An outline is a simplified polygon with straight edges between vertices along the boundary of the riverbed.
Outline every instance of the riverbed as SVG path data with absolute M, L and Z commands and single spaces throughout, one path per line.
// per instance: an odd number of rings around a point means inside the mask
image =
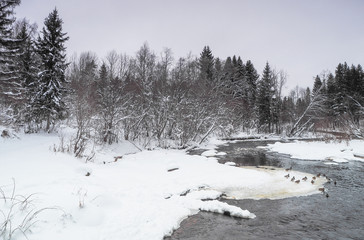
M 272 141 L 238 141 L 219 146 L 216 151 L 228 153 L 218 157 L 219 163 L 234 162 L 237 167 L 246 166 L 253 166 L 257 167 L 272 166 L 282 168 L 290 168 L 294 170 L 314 174 L 322 173 L 332 179 L 325 184 L 325 192 L 307 196 L 294 197 L 272 200 L 268 199 L 254 200 L 238 200 L 220 199 L 223 201 L 253 212 L 257 217 L 253 219 L 240 219 L 213 213 L 201 212 L 186 219 L 182 222 L 180 228 L 175 231 L 172 236 L 166 239 L 267 239 L 363 239 L 364 233 L 364 163 L 355 161 L 334 165 L 328 165 L 320 161 L 313 161 L 294 159 L 286 155 L 270 152 L 256 147 L 268 145 Z M 201 154 L 202 150 L 194 150 L 189 154 Z

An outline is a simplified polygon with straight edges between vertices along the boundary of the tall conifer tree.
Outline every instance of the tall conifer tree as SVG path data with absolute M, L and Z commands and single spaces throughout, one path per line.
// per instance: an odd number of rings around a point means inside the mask
M 36 30 L 36 24 L 31 25 L 27 20 L 24 19 L 16 23 L 18 28 L 16 32 L 16 36 L 21 42 L 20 49 L 20 53 L 16 59 L 19 72 L 21 79 L 21 84 L 24 90 L 22 98 L 23 102 L 20 113 L 18 117 L 18 120 L 24 121 L 29 123 L 33 120 L 31 104 L 32 100 L 36 93 L 37 82 L 40 63 L 38 54 L 37 55 L 34 43 L 34 37 Z
M 248 98 L 249 104 L 251 108 L 255 108 L 254 106 L 256 102 L 257 90 L 257 82 L 259 78 L 259 76 L 254 66 L 250 60 L 248 60 L 245 65 L 245 73 L 246 79 L 248 86 L 249 91 L 248 92 Z
M 64 100 L 64 94 L 65 92 L 64 85 L 66 81 L 65 76 L 65 70 L 67 66 L 65 53 L 66 47 L 64 46 L 65 42 L 69 39 L 62 30 L 63 20 L 59 17 L 57 9 L 54 9 L 45 20 L 43 30 L 41 31 L 42 35 L 38 37 L 37 46 L 37 51 L 41 58 L 42 65 L 41 66 L 41 70 L 39 74 L 39 80 L 38 87 L 34 103 L 36 113 L 38 120 L 45 120 L 47 123 L 46 130 L 50 130 L 50 125 L 65 115 L 66 107 Z
M 21 43 L 21 40 L 17 39 L 13 36 L 13 32 L 12 25 L 15 20 L 14 16 L 14 8 L 20 4 L 20 0 L 1 0 L 0 3 L 0 98 L 1 102 L 7 105 L 13 104 L 18 102 L 21 98 L 22 90 L 22 85 L 21 87 L 19 72 L 16 65 L 16 58 L 19 54 L 19 47 Z
M 235 65 L 233 79 L 233 96 L 240 99 L 241 100 L 246 100 L 247 91 L 247 87 L 245 75 L 245 66 L 242 61 L 240 57 L 237 58 Z M 233 64 L 234 62 L 234 58 L 236 58 L 234 55 L 233 60 Z
M 271 130 L 273 118 L 272 115 L 272 98 L 274 94 L 273 89 L 273 74 L 268 62 L 267 62 L 263 72 L 262 78 L 259 83 L 258 95 L 257 98 L 258 114 L 259 126 L 261 127 L 266 126 L 268 131 L 270 132 Z
M 321 88 L 322 84 L 323 86 L 323 81 L 322 83 L 321 78 L 317 75 L 314 81 L 313 90 L 312 89 L 313 94 L 317 94 L 320 92 L 318 92 Z
M 209 46 L 205 46 L 200 56 L 198 64 L 199 64 L 200 74 L 200 79 L 204 80 L 211 81 L 213 80 L 214 72 L 214 58 L 210 49 Z

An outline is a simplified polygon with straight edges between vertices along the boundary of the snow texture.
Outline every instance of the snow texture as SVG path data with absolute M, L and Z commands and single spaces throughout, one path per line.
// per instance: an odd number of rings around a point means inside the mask
M 68 154 L 53 151 L 60 141 L 58 135 L 44 134 L 23 135 L 19 133 L 18 138 L 0 138 L 0 186 L 5 195 L 10 196 L 13 190 L 12 178 L 16 181 L 15 195 L 28 196 L 32 194 L 32 210 L 51 208 L 38 214 L 30 232 L 26 232 L 27 238 L 19 232 L 15 233 L 14 238 L 19 240 L 80 239 L 96 240 L 145 239 L 149 240 L 162 239 L 178 228 L 182 220 L 200 211 L 210 211 L 243 218 L 254 218 L 255 214 L 243 209 L 215 200 L 224 193 L 228 198 L 239 199 L 248 198 L 255 199 L 268 198 L 272 199 L 293 196 L 298 196 L 316 193 L 323 182 L 296 184 L 283 177 L 287 173 L 283 169 L 243 168 L 234 167 L 218 163 L 216 159 L 203 156 L 191 156 L 180 150 L 160 150 L 140 152 L 127 142 L 98 149 L 95 161 L 87 163 Z M 12 220 L 14 227 L 24 219 L 26 212 L 18 209 Z M 0 199 L 0 209 L 7 214 L 11 206 Z M 306 174 L 290 171 L 297 177 L 310 176 Z M 115 162 L 113 157 L 125 155 Z M 139 152 L 133 155 L 124 153 Z M 167 171 L 173 167 L 175 171 Z M 63 134 L 67 135 L 66 129 Z
M 291 155 L 291 157 L 299 159 L 314 160 L 321 160 L 329 163 L 333 162 L 338 163 L 345 163 L 349 161 L 364 161 L 364 158 L 360 156 L 364 156 L 364 140 L 350 140 L 352 141 L 339 143 L 337 142 L 333 142 L 329 144 L 324 142 L 309 142 L 297 141 L 290 143 L 283 143 L 277 142 L 274 144 L 269 144 L 266 148 L 272 151 Z
M 224 152 L 218 152 L 215 150 L 208 150 L 204 152 L 200 155 L 207 157 L 219 156 L 226 155 L 226 153 Z
M 236 163 L 234 162 L 226 162 L 224 163 L 225 165 L 236 166 Z

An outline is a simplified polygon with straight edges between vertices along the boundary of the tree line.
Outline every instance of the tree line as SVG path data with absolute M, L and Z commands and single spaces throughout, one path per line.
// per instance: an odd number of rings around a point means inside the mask
M 54 9 L 44 21 L 44 26 L 37 37 L 36 24 L 31 24 L 25 19 L 15 22 L 14 13 L 14 7 L 20 4 L 20 0 L 2 0 L 0 3 L 0 42 L 1 46 L 0 53 L 1 72 L 0 77 L 0 101 L 2 108 L 2 121 L 20 124 L 33 122 L 37 123 L 46 122 L 45 128 L 48 132 L 55 120 L 64 118 L 67 114 L 66 107 L 64 100 L 66 79 L 65 75 L 65 71 L 67 67 L 65 49 L 64 43 L 69 39 L 62 31 L 62 26 L 63 22 L 59 16 L 57 9 Z
M 287 96 L 283 96 L 282 89 L 287 79 L 287 73 L 270 68 L 268 61 L 260 76 L 250 59 L 244 63 L 240 56 L 231 56 L 223 60 L 214 56 L 209 46 L 205 46 L 197 58 L 190 54 L 185 57 L 174 59 L 171 49 L 166 48 L 157 56 L 145 42 L 133 57 L 112 51 L 103 59 L 91 52 L 85 52 L 67 61 L 65 43 L 69 38 L 62 28 L 63 22 L 55 8 L 44 21 L 44 26 L 38 34 L 36 25 L 24 20 L 15 21 L 13 10 L 15 6 L 20 4 L 20 0 L 2 0 L 0 6 L 1 13 L 0 18 L 0 90 L 1 124 L 23 125 L 26 132 L 49 131 L 61 120 L 67 121 L 78 130 L 73 142 L 73 152 L 78 156 L 82 155 L 86 144 L 91 139 L 99 143 L 111 144 L 121 139 L 138 142 L 144 146 L 155 144 L 162 147 L 176 146 L 183 147 L 193 143 L 201 143 L 212 133 L 221 136 L 229 136 L 234 133 L 242 131 L 249 132 L 285 134 L 291 136 L 298 135 L 307 130 L 328 129 L 344 129 L 358 136 L 363 135 L 364 75 L 361 65 L 349 67 L 345 62 L 338 65 L 334 74 L 328 73 L 316 76 L 312 89 L 295 89 Z

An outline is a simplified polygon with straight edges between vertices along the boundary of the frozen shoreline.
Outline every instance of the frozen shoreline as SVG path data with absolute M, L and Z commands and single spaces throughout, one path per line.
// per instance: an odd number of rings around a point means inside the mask
M 0 185 L 7 195 L 12 191 L 11 178 L 16 180 L 16 194 L 27 195 L 36 193 L 34 205 L 37 209 L 56 205 L 60 210 L 46 211 L 40 214 L 38 222 L 27 236 L 31 240 L 56 239 L 160 239 L 176 230 L 183 219 L 202 210 L 223 213 L 228 212 L 232 216 L 247 218 L 255 218 L 254 213 L 217 201 L 201 201 L 205 199 L 217 199 L 223 192 L 228 198 L 243 199 L 277 198 L 315 194 L 323 182 L 318 182 L 314 185 L 308 182 L 297 184 L 283 177 L 287 173 L 283 168 L 270 171 L 253 168 L 239 168 L 227 165 L 219 164 L 213 156 L 225 154 L 213 151 L 218 142 L 213 143 L 205 156 L 191 156 L 180 150 L 164 150 L 144 151 L 134 154 L 126 155 L 118 161 L 106 165 L 102 162 L 111 162 L 115 156 L 134 151 L 132 145 L 122 144 L 97 150 L 97 162 L 84 164 L 83 160 L 76 159 L 69 154 L 52 152 L 52 146 L 59 144 L 59 139 L 56 135 L 45 134 L 21 135 L 19 139 L 0 139 Z M 310 177 L 307 173 L 292 172 L 297 178 Z M 25 213 L 20 213 L 13 221 L 14 225 L 22 220 Z M 0 206 L 7 211 L 10 207 L 5 204 Z M 18 239 L 22 239 L 23 235 L 19 234 Z
M 364 162 L 364 158 L 360 156 L 364 156 L 364 140 L 352 140 L 347 142 L 336 142 L 326 143 L 322 141 L 305 142 L 303 141 L 296 141 L 289 143 L 283 143 L 277 142 L 273 144 L 268 144 L 268 147 L 262 147 L 272 151 L 290 155 L 293 158 L 311 160 L 318 160 L 325 161 L 326 164 L 345 163 L 349 161 L 360 161 Z

